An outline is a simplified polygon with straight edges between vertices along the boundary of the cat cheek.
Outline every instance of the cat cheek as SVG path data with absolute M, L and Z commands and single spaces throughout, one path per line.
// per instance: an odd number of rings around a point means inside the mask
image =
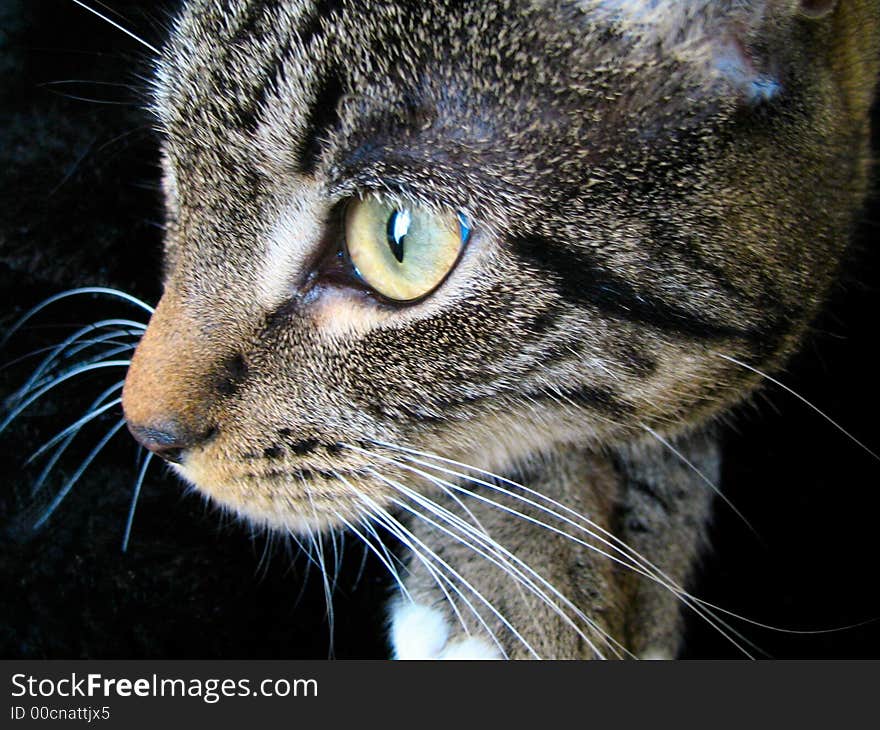
M 310 293 L 306 311 L 320 334 L 329 338 L 363 336 L 394 317 L 394 310 L 380 306 L 365 292 L 329 285 L 320 287 Z

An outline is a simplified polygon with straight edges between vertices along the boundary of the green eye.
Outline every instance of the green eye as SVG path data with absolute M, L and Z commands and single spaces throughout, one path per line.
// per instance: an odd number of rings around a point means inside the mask
M 419 299 L 434 290 L 446 277 L 456 263 L 470 233 L 468 222 L 462 213 L 433 213 L 420 207 L 396 207 L 371 198 L 355 201 L 349 206 L 346 216 L 346 245 L 349 257 L 359 276 L 378 293 L 389 299 L 403 302 Z

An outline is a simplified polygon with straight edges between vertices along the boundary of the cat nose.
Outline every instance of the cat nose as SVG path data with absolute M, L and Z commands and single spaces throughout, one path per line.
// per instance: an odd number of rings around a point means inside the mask
M 209 439 L 212 434 L 212 429 L 198 434 L 173 421 L 163 423 L 161 427 L 147 426 L 128 421 L 127 427 L 138 443 L 153 453 L 166 461 L 174 463 L 181 463 L 185 451 L 194 447 Z
M 173 298 L 163 296 L 132 358 L 122 392 L 122 405 L 129 431 L 139 443 L 153 453 L 169 462 L 182 463 L 188 451 L 202 445 L 213 436 L 215 423 L 210 414 L 217 396 L 216 367 L 210 365 L 218 359 L 218 353 L 197 334 L 199 330 Z

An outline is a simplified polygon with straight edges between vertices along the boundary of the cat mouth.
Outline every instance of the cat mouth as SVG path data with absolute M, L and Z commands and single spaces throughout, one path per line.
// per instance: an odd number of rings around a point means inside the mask
M 380 482 L 371 475 L 368 468 L 345 465 L 335 468 L 300 465 L 281 466 L 273 465 L 256 469 L 254 464 L 219 460 L 193 453 L 181 463 L 170 466 L 187 483 L 218 506 L 254 524 L 281 531 L 308 534 L 361 521 L 368 512 L 378 509 L 387 501 Z

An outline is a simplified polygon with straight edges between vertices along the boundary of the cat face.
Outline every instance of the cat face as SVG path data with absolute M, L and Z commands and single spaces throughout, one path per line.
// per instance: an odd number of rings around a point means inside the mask
M 387 445 L 430 451 L 495 471 L 559 444 L 599 446 L 637 440 L 648 428 L 673 433 L 711 418 L 750 391 L 758 370 L 778 364 L 795 346 L 829 286 L 865 183 L 865 123 L 874 69 L 855 59 L 869 57 L 870 3 L 851 3 L 846 13 L 864 19 L 865 35 L 840 35 L 795 3 L 671 3 L 659 14 L 631 2 L 325 3 L 192 2 L 187 6 L 159 63 L 154 106 L 162 129 L 168 221 L 166 290 L 133 360 L 123 395 L 128 426 L 143 444 L 171 460 L 179 473 L 222 504 L 258 523 L 289 529 L 319 528 L 351 519 L 392 497 L 397 480 L 419 481 Z M 414 285 L 404 266 L 419 259 Z M 361 256 L 380 257 L 377 274 Z

